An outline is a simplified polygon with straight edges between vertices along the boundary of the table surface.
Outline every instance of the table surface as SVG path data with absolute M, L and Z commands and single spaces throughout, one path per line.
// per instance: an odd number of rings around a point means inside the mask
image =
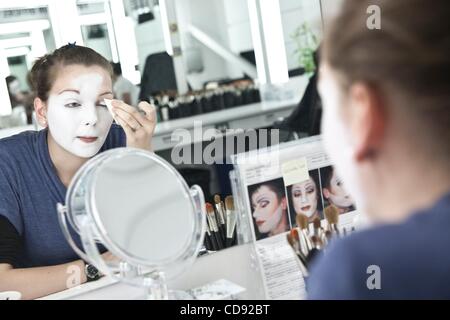
M 198 287 L 221 279 L 225 279 L 234 283 L 246 289 L 246 291 L 239 295 L 239 299 L 264 299 L 264 291 L 262 279 L 259 273 L 252 267 L 254 263 L 252 259 L 253 254 L 251 244 L 245 244 L 214 253 L 199 257 L 183 276 L 168 283 L 169 289 L 173 289 L 186 290 Z M 39 300 L 126 300 L 144 299 L 145 295 L 144 289 L 119 282 L 110 278 L 103 278 L 98 281 L 84 284 L 64 291 L 40 298 Z M 231 266 L 229 261 L 234 261 Z

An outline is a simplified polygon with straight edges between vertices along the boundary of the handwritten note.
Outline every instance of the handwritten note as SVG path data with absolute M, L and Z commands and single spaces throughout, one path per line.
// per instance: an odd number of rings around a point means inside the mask
M 282 163 L 282 173 L 285 185 L 287 186 L 305 181 L 309 179 L 309 175 L 307 163 L 307 160 L 304 156 L 303 158 L 292 160 L 288 162 Z

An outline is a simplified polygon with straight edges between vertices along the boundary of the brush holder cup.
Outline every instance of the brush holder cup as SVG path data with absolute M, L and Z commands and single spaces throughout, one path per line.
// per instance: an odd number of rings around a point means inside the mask
M 58 218 L 64 234 L 69 243 L 81 258 L 95 266 L 103 274 L 132 285 L 141 286 L 147 289 L 149 299 L 181 299 L 191 298 L 181 291 L 171 291 L 167 289 L 166 281 L 179 276 L 193 264 L 201 248 L 205 231 L 205 203 L 203 193 L 200 187 L 196 186 L 189 188 L 182 176 L 165 160 L 150 152 L 129 148 L 119 148 L 104 152 L 90 160 L 77 172 L 68 189 L 64 205 L 58 204 Z M 102 252 L 108 251 L 115 257 L 105 260 Z

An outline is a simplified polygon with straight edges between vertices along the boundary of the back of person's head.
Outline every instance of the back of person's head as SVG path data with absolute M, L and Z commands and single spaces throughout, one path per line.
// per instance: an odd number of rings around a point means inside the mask
M 80 65 L 88 67 L 93 66 L 98 66 L 104 68 L 112 77 L 112 68 L 108 60 L 94 50 L 90 48 L 73 44 L 68 44 L 56 50 L 37 59 L 32 68 L 30 78 L 33 88 L 34 94 L 43 101 L 47 101 L 52 86 L 57 77 L 58 73 L 63 67 L 71 65 Z
M 439 154 L 448 159 L 450 155 L 450 72 L 450 0 L 346 0 L 339 15 L 326 32 L 321 58 L 339 77 L 339 85 L 345 93 L 353 83 L 363 82 L 377 89 L 388 102 L 389 109 L 400 114 L 399 125 L 408 125 L 412 142 L 419 141 L 424 148 L 430 147 L 435 151 L 434 158 Z M 369 8 L 374 5 L 378 6 L 380 15 L 380 29 L 369 28 L 368 21 L 370 17 Z

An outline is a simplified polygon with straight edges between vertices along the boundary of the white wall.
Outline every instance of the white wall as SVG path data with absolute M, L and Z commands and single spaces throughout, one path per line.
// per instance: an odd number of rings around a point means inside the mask
M 247 2 L 246 0 L 189 0 L 192 20 L 196 26 L 200 27 L 236 54 L 253 49 Z M 308 22 L 314 32 L 320 39 L 322 36 L 322 24 L 319 0 L 280 0 L 280 4 L 288 65 L 289 69 L 298 67 L 297 57 L 293 53 L 296 49 L 295 44 L 291 36 L 295 29 L 304 22 Z M 232 78 L 242 76 L 242 72 L 232 65 L 225 64 L 225 68 L 224 75 Z M 217 71 L 218 66 L 223 67 L 224 62 L 219 57 L 210 73 L 213 74 Z M 205 64 L 205 69 L 208 70 L 210 64 Z
M 321 0 L 322 4 L 324 20 L 325 27 L 326 27 L 333 17 L 338 13 L 341 6 L 343 2 L 343 0 Z
M 135 31 L 137 46 L 139 61 L 139 70 L 143 72 L 147 56 L 154 53 L 165 52 L 165 47 L 160 15 L 158 9 L 157 11 L 155 7 L 154 13 L 155 19 L 135 26 Z
M 108 37 L 105 36 L 104 38 L 84 39 L 84 45 L 93 49 L 96 51 L 108 60 L 112 62 L 112 57 L 111 46 Z
M 323 34 L 321 16 L 320 5 L 319 0 L 280 0 L 280 5 L 282 13 L 282 19 L 288 65 L 289 69 L 293 69 L 298 67 L 298 58 L 294 52 L 297 49 L 296 44 L 292 36 L 296 28 L 306 22 L 309 25 L 316 36 L 321 39 Z
M 223 13 L 223 0 L 189 0 L 185 2 L 184 12 L 178 12 L 182 14 L 185 12 L 188 16 L 186 23 L 190 23 L 199 28 L 228 48 L 228 38 L 225 26 L 226 24 Z M 203 72 L 189 75 L 188 79 L 191 85 L 196 89 L 200 89 L 206 81 L 230 77 L 229 76 L 226 62 L 220 57 L 190 37 L 184 32 L 182 42 L 185 49 L 194 46 L 200 49 L 204 69 Z
M 253 49 L 248 10 L 247 0 L 184 0 L 177 3 L 177 13 L 180 26 L 181 40 L 184 51 L 197 47 L 200 51 L 204 69 L 203 73 L 195 73 L 188 76 L 189 82 L 198 90 L 205 81 L 223 78 L 235 78 L 243 75 L 239 69 L 227 63 L 223 59 L 188 36 L 185 29 L 188 23 L 195 25 L 236 54 Z M 296 50 L 295 44 L 291 36 L 295 29 L 304 22 L 308 23 L 320 40 L 323 34 L 319 0 L 280 0 L 284 36 L 289 69 L 298 68 L 298 58 L 292 53 Z M 139 64 L 141 72 L 143 70 L 145 59 L 151 53 L 161 52 L 165 50 L 162 30 L 158 11 L 155 10 L 155 20 L 136 26 L 136 35 L 138 46 Z M 334 8 L 338 7 L 340 0 L 322 0 L 327 12 L 335 12 Z

